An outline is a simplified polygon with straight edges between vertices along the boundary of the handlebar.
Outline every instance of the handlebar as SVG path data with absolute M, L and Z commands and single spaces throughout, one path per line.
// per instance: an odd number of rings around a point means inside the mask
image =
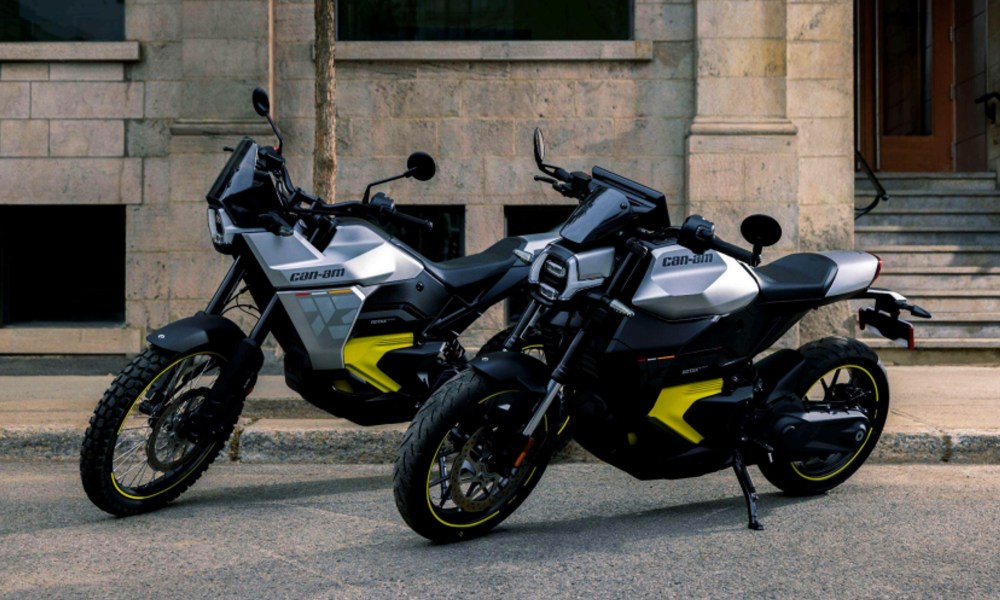
M 423 228 L 429 231 L 433 230 L 433 222 L 410 215 L 396 211 L 389 215 L 391 219 L 404 223 L 412 224 Z
M 720 252 L 728 255 L 742 262 L 755 266 L 759 263 L 759 257 L 751 252 L 733 244 L 724 241 L 716 237 L 710 244 L 711 248 Z
M 683 223 L 678 233 L 678 243 L 699 254 L 711 249 L 722 253 L 756 267 L 760 261 L 759 255 L 723 240 L 716 235 L 714 223 L 710 222 L 699 215 L 691 215 Z

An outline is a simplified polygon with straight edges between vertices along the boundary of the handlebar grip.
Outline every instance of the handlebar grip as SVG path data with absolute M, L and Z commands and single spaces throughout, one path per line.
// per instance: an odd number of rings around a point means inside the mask
M 396 211 L 392 215 L 392 219 L 411 224 L 421 227 L 429 231 L 433 230 L 433 223 L 430 221 Z
M 754 265 L 754 254 L 751 252 L 733 244 L 724 241 L 716 237 L 709 244 L 711 248 L 747 264 Z

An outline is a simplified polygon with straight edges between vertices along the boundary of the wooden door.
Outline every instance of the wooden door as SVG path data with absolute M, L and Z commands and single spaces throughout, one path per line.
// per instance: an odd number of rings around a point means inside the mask
M 954 62 L 952 39 L 954 12 L 952 0 L 858 0 L 858 57 L 859 145 L 868 162 L 878 170 L 901 172 L 954 171 L 954 117 L 952 87 L 954 80 Z

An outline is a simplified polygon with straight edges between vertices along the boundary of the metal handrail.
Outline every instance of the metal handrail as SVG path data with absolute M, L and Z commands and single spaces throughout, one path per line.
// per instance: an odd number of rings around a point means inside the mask
M 863 208 L 855 208 L 855 221 L 869 213 L 883 200 L 888 201 L 890 197 L 881 183 L 859 150 L 856 149 L 856 158 L 861 167 L 874 187 L 876 192 L 876 196 L 870 204 Z

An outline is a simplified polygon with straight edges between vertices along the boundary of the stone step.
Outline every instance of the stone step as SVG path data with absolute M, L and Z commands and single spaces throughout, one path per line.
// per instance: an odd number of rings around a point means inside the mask
M 915 336 L 916 340 L 927 339 L 1000 339 L 1000 313 L 936 313 L 932 319 L 923 319 L 906 317 L 915 327 Z M 859 337 L 866 338 L 876 338 L 881 336 L 869 331 L 859 331 Z
M 942 313 L 1000 313 L 1000 290 L 973 290 L 957 289 L 953 290 L 933 289 L 915 290 L 905 295 L 910 302 L 919 305 L 935 315 Z
M 1000 208 L 1000 190 L 969 190 L 956 192 L 935 190 L 927 191 L 910 191 L 890 192 L 890 199 L 879 204 L 871 214 L 877 213 L 889 208 L 921 208 L 996 209 Z M 868 205 L 874 197 L 873 191 L 858 191 L 855 196 L 855 205 L 860 208 Z
M 1000 230 L 1000 203 L 996 208 L 990 209 L 980 207 L 967 209 L 951 208 L 898 208 L 892 207 L 880 208 L 862 217 L 857 224 L 865 226 L 907 226 L 930 227 L 967 228 L 977 229 L 992 228 Z
M 863 342 L 874 349 L 884 363 L 891 365 L 922 365 L 926 366 L 947 365 L 993 365 L 1000 364 L 1000 338 L 927 338 L 917 339 L 915 350 L 911 351 L 883 338 L 862 338 Z
M 914 290 L 904 295 L 910 303 L 920 306 L 930 312 L 936 321 L 939 317 L 946 319 L 953 314 L 995 314 L 1000 313 L 1000 290 L 959 290 L 954 292 L 942 290 Z M 869 299 L 851 301 L 852 310 L 856 313 L 861 307 L 873 306 L 873 301 Z M 920 319 L 913 318 L 914 322 L 924 322 Z M 881 287 L 881 281 L 877 281 L 876 287 Z
M 883 260 L 884 268 L 905 267 L 927 267 L 970 266 L 987 267 L 1000 265 L 1000 247 L 983 246 L 941 245 L 934 246 L 916 245 L 877 245 L 858 249 L 869 252 L 878 256 Z
M 997 174 L 993 172 L 972 172 L 970 173 L 875 173 L 882 186 L 891 194 L 895 190 L 924 190 L 928 189 L 943 190 L 997 190 Z M 862 173 L 855 173 L 855 188 L 861 190 L 870 190 L 874 189 L 866 174 Z
M 902 267 L 884 270 L 878 280 L 877 287 L 884 287 L 908 296 L 916 290 L 958 289 L 965 290 L 1000 290 L 1000 267 L 978 267 L 960 266 L 956 267 Z
M 1000 247 L 1000 228 L 987 226 L 980 227 L 914 226 L 892 225 L 855 225 L 855 247 L 863 248 L 881 245 L 976 245 L 980 246 L 989 245 Z

